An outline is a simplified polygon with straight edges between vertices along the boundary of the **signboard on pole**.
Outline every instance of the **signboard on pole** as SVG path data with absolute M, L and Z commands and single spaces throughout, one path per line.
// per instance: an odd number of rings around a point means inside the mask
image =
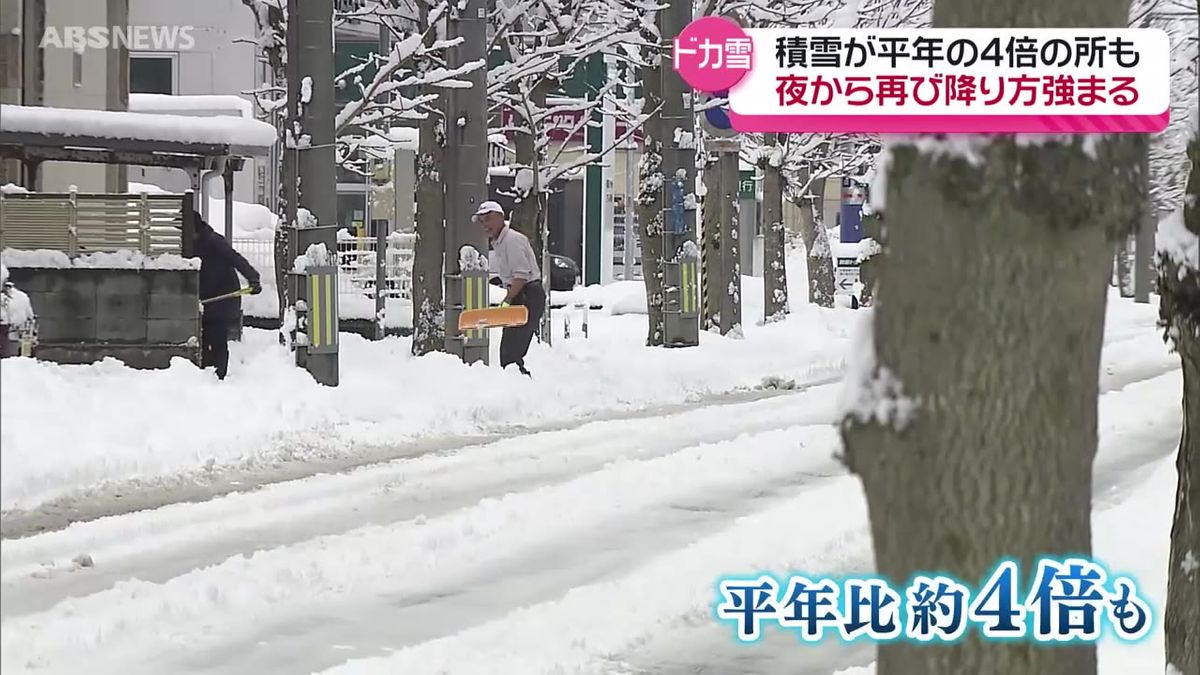
M 740 199 L 754 199 L 756 195 L 754 176 L 754 170 L 744 170 L 739 172 L 739 180 L 738 191 Z
M 860 263 L 856 257 L 836 257 L 835 262 L 835 294 L 842 295 L 854 295 L 856 287 L 860 280 Z
M 862 207 L 866 200 L 865 188 L 856 181 L 849 177 L 844 177 L 842 183 L 840 221 L 840 241 L 846 243 L 857 243 L 863 239 L 863 234 L 861 226 L 862 216 Z
M 736 138 L 739 134 L 732 127 L 728 112 L 727 92 L 718 92 L 706 98 L 706 107 L 703 113 L 699 118 L 702 127 L 711 137 L 725 139 Z M 721 99 L 727 99 L 714 107 L 713 102 Z

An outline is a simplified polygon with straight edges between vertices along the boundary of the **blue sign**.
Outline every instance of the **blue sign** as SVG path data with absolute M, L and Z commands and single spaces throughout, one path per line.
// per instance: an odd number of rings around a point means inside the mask
M 708 98 L 710 103 L 720 99 L 726 99 L 721 105 L 707 108 L 704 113 L 705 118 L 708 123 L 715 128 L 721 130 L 732 130 L 732 124 L 729 118 L 728 103 L 728 91 L 721 91 Z
M 865 189 L 850 178 L 844 178 L 841 193 L 840 222 L 840 241 L 844 243 L 857 243 L 863 239 L 863 233 L 861 225 L 862 217 L 862 207 L 865 202 Z
M 672 231 L 677 234 L 686 232 L 684 181 L 677 178 L 672 182 L 671 193 L 672 223 Z

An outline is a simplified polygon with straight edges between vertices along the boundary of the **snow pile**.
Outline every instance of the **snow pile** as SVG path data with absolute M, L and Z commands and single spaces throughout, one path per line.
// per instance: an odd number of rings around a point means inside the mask
M 308 209 L 302 207 L 297 209 L 296 220 L 296 227 L 301 228 L 310 228 L 319 226 L 318 218 Z
M 1156 234 L 1156 247 L 1158 255 L 1171 261 L 1178 266 L 1178 273 L 1180 280 L 1190 271 L 1200 270 L 1200 238 L 1186 227 L 1183 214 L 1183 209 L 1179 208 L 1158 223 Z
M 196 258 L 184 258 L 175 254 L 146 255 L 136 250 L 120 250 L 112 252 L 99 252 L 70 258 L 62 251 L 44 249 L 28 250 L 4 249 L 0 256 L 5 265 L 16 268 L 62 269 L 71 267 L 82 268 L 115 269 L 193 270 L 199 269 L 200 260 Z
M 54 134 L 199 144 L 211 144 L 270 148 L 276 141 L 277 133 L 272 125 L 258 120 L 229 117 L 199 117 L 179 115 L 8 105 L 0 105 L 0 128 L 6 131 L 42 134 Z
M 882 253 L 882 247 L 877 241 L 872 238 L 865 238 L 858 243 L 859 252 L 856 258 L 857 262 L 862 263 L 877 254 Z
M 268 207 L 258 204 L 235 201 L 233 205 L 233 233 L 235 238 L 267 239 L 272 237 L 278 221 L 277 217 Z M 207 221 L 218 233 L 224 234 L 225 216 L 223 195 L 218 194 L 209 195 L 209 207 Z M 130 181 L 127 190 L 134 194 L 172 194 L 158 185 Z
M 156 185 L 145 183 L 140 183 L 131 181 L 127 183 L 127 191 L 132 194 L 170 194 L 168 191 Z
M 324 243 L 316 243 L 310 245 L 306 250 L 305 254 L 296 257 L 293 263 L 293 272 L 303 274 L 311 267 L 323 267 L 332 265 L 332 257 L 328 249 Z
M 460 270 L 464 272 L 475 271 L 487 271 L 489 268 L 489 261 L 488 257 L 483 255 L 473 246 L 467 245 L 460 248 L 459 253 L 459 262 Z
M 6 183 L 0 186 L 0 193 L 9 194 L 22 194 L 30 192 L 25 188 L 12 183 Z
M 558 423 L 603 412 L 683 402 L 698 396 L 757 386 L 770 375 L 803 383 L 839 372 L 854 315 L 851 310 L 830 310 L 804 305 L 784 321 L 766 326 L 745 325 L 745 341 L 705 333 L 698 348 L 673 350 L 645 347 L 646 317 L 591 315 L 588 339 L 556 340 L 553 348 L 535 342 L 526 360 L 536 379 L 482 364 L 467 367 L 447 353 L 413 358 L 409 337 L 372 342 L 350 334 L 341 335 L 341 385 L 333 389 L 316 384 L 279 342 L 275 332 L 247 329 L 243 342 L 233 343 L 229 378 L 223 382 L 181 359 L 162 371 L 136 371 L 110 359 L 87 367 L 32 361 L 5 367 L 0 374 L 0 431 L 4 452 L 0 458 L 0 501 L 6 507 L 34 504 L 112 481 L 162 481 L 204 472 L 204 467 L 272 467 L 284 462 L 330 456 L 351 457 L 367 448 L 426 437 L 495 432 L 518 422 L 523 426 Z M 196 410 L 219 423 L 196 425 Z M 62 410 L 72 410 L 71 424 L 61 424 Z
M 130 112 L 161 113 L 182 113 L 194 116 L 222 115 L 233 116 L 249 119 L 254 117 L 253 104 L 248 100 L 236 95 L 174 95 L 130 93 L 128 107 Z
M 242 202 L 235 200 L 233 204 L 233 233 L 235 238 L 267 239 L 273 237 L 278 218 L 270 209 L 265 206 L 258 204 Z M 225 234 L 225 213 L 223 197 L 209 197 L 209 209 L 207 221 L 218 233 Z

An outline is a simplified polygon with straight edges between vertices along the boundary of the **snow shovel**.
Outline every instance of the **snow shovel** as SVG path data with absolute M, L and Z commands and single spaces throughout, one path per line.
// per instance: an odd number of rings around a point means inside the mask
M 520 326 L 525 325 L 528 320 L 528 311 L 525 306 L 517 305 L 465 310 L 460 314 L 458 325 L 460 331 L 473 330 L 488 328 L 500 328 Z
M 201 305 L 203 305 L 217 301 L 241 296 L 249 294 L 252 290 L 248 286 L 232 292 L 201 300 Z

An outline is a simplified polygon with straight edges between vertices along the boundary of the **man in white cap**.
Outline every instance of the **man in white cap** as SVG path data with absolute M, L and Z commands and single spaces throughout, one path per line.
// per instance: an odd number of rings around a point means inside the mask
M 492 246 L 492 253 L 490 257 L 491 275 L 499 277 L 507 292 L 502 306 L 521 305 L 527 308 L 528 320 L 524 326 L 504 328 L 500 348 L 500 364 L 502 368 L 515 363 L 522 374 L 531 375 L 525 366 L 524 359 L 546 307 L 546 297 L 536 256 L 527 237 L 507 225 L 503 208 L 496 201 L 484 201 L 478 208 L 472 218 L 486 229 Z

